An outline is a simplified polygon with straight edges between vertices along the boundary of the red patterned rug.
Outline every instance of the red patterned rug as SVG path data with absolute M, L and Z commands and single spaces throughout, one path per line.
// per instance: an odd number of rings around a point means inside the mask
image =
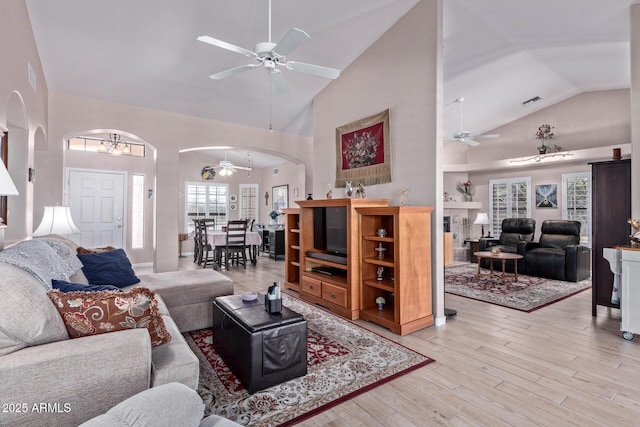
M 249 395 L 212 347 L 212 330 L 205 329 L 185 334 L 186 340 L 200 361 L 200 382 L 198 391 L 206 406 L 205 414 L 215 413 L 247 426 L 286 426 L 302 421 L 346 400 L 429 363 L 433 360 L 324 310 L 287 295 L 283 295 L 284 305 L 304 316 L 308 323 L 308 375 Z
M 519 274 L 517 283 L 511 277 L 502 280 L 498 277 L 491 277 L 485 276 L 477 277 L 477 264 L 463 264 L 445 268 L 445 292 L 528 312 L 534 311 L 585 290 L 591 287 L 591 278 L 576 283 L 542 278 Z M 489 271 L 481 269 L 484 274 Z

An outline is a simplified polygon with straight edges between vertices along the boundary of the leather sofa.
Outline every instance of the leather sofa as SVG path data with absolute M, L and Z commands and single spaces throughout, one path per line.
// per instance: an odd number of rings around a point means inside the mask
M 524 258 L 522 264 L 524 268 L 525 274 L 534 276 L 566 281 L 576 282 L 586 279 L 590 276 L 590 263 L 591 257 L 589 248 L 580 244 L 580 235 L 581 223 L 577 221 L 561 220 L 545 220 L 542 225 L 540 238 L 538 242 L 526 244 Z
M 502 252 L 511 253 L 516 253 L 524 256 L 525 248 L 527 243 L 533 242 L 536 224 L 535 220 L 531 218 L 507 218 L 502 221 L 501 232 L 499 239 L 491 238 L 479 238 L 478 251 L 488 251 L 496 247 Z M 493 270 L 501 270 L 503 263 L 499 260 L 491 260 L 487 258 L 483 258 L 479 260 L 480 266 L 487 269 L 490 267 L 489 262 L 493 261 Z M 505 267 L 505 271 L 513 273 L 513 263 L 506 263 Z M 518 274 L 524 274 L 524 263 L 518 262 Z

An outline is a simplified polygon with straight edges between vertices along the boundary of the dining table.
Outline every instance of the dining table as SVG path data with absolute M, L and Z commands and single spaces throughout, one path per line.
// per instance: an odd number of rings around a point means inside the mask
M 249 249 L 249 255 L 252 264 L 256 266 L 258 249 L 262 243 L 262 237 L 261 233 L 252 231 L 246 231 L 246 245 Z M 216 247 L 224 248 L 226 245 L 226 232 L 222 231 L 209 231 L 207 234 L 207 243 L 215 250 Z M 218 268 L 220 266 L 220 259 L 216 263 Z

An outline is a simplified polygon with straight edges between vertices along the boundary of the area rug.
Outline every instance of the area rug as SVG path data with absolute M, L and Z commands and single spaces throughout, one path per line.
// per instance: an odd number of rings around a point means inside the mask
M 200 381 L 198 392 L 206 405 L 205 414 L 213 413 L 226 417 L 242 425 L 252 426 L 287 426 L 301 421 L 344 401 L 429 363 L 433 360 L 322 309 L 306 303 L 294 297 L 283 295 L 283 304 L 304 316 L 308 323 L 308 375 L 263 390 L 251 395 L 244 389 L 213 348 L 211 329 L 206 329 L 185 333 L 186 340 L 200 361 Z
M 519 274 L 517 283 L 512 279 L 501 280 L 497 277 L 477 277 L 477 264 L 464 264 L 445 268 L 445 292 L 527 312 L 533 311 L 566 298 L 591 287 L 591 278 L 576 283 L 563 281 L 553 280 Z

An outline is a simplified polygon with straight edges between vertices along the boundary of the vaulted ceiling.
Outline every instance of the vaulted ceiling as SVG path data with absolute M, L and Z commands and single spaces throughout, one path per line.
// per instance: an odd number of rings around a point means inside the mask
M 208 79 L 210 74 L 249 63 L 251 58 L 197 41 L 197 36 L 208 35 L 251 50 L 256 43 L 268 40 L 268 0 L 108 0 L 26 0 L 49 91 L 56 91 L 264 128 L 271 122 L 275 130 L 312 135 L 312 98 L 330 83 L 329 79 L 287 70 L 282 71 L 292 91 L 284 95 L 274 93 L 266 70 L 256 69 L 221 80 Z M 445 140 L 459 128 L 459 110 L 451 101 L 464 96 L 464 129 L 474 133 L 484 132 L 584 91 L 629 87 L 629 6 L 634 0 L 547 0 L 525 1 L 501 0 L 444 0 L 444 52 Z M 312 37 L 286 56 L 288 60 L 318 64 L 343 70 L 382 34 L 415 5 L 418 0 L 272 0 L 272 39 L 275 43 L 293 26 L 305 31 Z M 541 101 L 525 107 L 522 102 L 537 95 Z

